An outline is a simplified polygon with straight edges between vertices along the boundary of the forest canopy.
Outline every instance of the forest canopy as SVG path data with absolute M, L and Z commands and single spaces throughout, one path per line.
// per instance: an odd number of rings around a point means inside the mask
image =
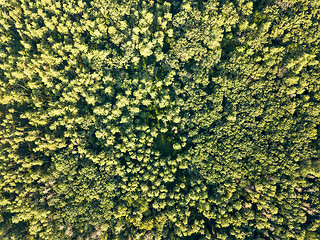
M 312 0 L 37 0 L 0 0 L 0 238 L 6 240 L 16 239 L 45 240 L 117 239 L 122 240 L 145 239 L 197 240 L 214 239 L 263 239 L 278 240 L 282 239 L 313 240 L 320 238 L 320 1 Z

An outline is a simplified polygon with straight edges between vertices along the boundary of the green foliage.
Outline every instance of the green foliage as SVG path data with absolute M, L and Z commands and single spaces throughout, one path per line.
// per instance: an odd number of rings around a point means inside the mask
M 218 1 L 178 1 L 154 0 L 150 1 L 66 0 L 0 1 L 0 239 L 158 239 L 320 239 L 320 160 L 320 77 L 319 72 L 320 50 L 320 4 L 313 0 Z

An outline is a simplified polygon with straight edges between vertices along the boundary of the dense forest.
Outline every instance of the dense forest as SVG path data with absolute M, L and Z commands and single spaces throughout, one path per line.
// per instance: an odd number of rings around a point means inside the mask
M 263 239 L 278 240 L 283 239 L 320 240 L 320 1 L 314 0 L 29 0 L 0 0 L 0 238 L 4 240 L 114 240 L 148 240 Z

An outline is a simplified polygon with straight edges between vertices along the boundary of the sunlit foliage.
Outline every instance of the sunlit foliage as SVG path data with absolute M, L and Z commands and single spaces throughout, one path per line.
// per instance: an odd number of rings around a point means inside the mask
M 320 239 L 320 67 L 320 4 L 313 0 L 205 0 L 149 0 L 0 0 L 0 239 L 120 239 L 301 239 Z

